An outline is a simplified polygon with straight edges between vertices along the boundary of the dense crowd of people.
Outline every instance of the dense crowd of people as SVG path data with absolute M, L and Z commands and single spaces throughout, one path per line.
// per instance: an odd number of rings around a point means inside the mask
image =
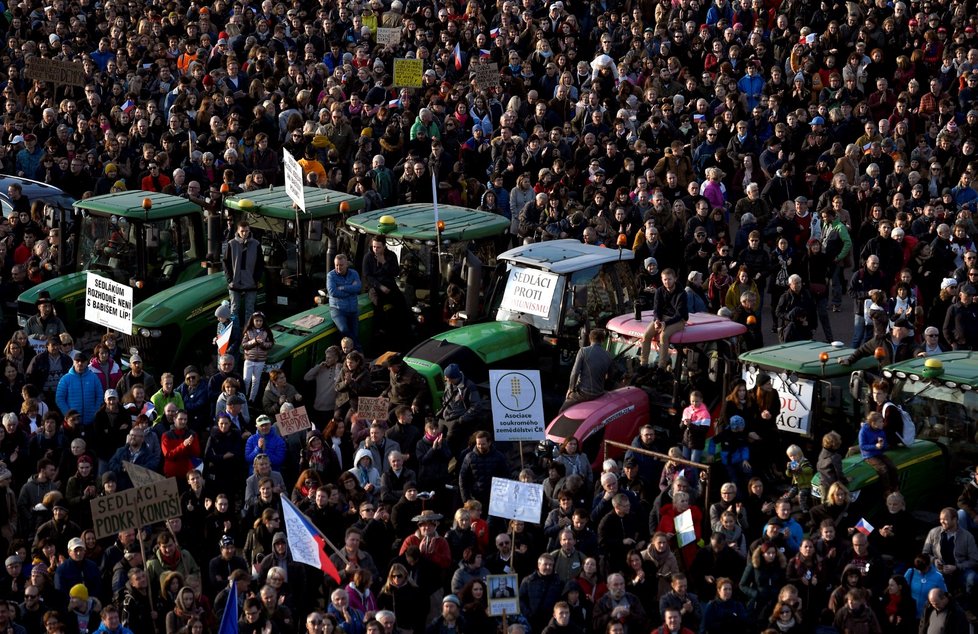
M 644 364 L 653 338 L 667 343 L 692 312 L 720 312 L 748 326 L 741 347 L 814 338 L 836 339 L 829 313 L 853 310 L 852 353 L 845 365 L 883 349 L 884 363 L 978 345 L 976 186 L 978 135 L 978 15 L 972 2 L 940 1 L 653 0 L 425 2 L 419 0 L 143 2 L 53 0 L 7 6 L 2 17 L 0 172 L 54 184 L 76 198 L 130 190 L 165 191 L 219 212 L 224 196 L 281 185 L 283 149 L 298 158 L 308 184 L 361 195 L 369 209 L 437 200 L 501 214 L 511 221 L 507 244 L 562 238 L 634 250 L 638 297 L 658 314 L 643 343 Z M 486 403 L 457 366 L 445 368 L 445 405 L 433 411 L 424 382 L 397 354 L 387 359 L 391 420 L 358 421 L 357 398 L 372 393 L 370 364 L 359 349 L 356 295 L 396 297 L 396 256 L 382 245 L 363 264 L 339 257 L 327 283 L 331 313 L 346 338 L 303 378 L 263 369 L 273 336 L 256 301 L 262 251 L 239 224 L 224 251 L 230 301 L 214 315 L 233 340 L 209 377 L 194 364 L 150 376 L 138 352 L 124 361 L 113 335 L 81 351 L 45 295 L 23 331 L 13 327 L 19 293 L 56 275 L 62 231 L 13 183 L 8 186 L 11 217 L 0 226 L 0 273 L 5 314 L 0 427 L 0 630 L 15 632 L 215 632 L 233 592 L 240 632 L 336 632 L 347 634 L 531 634 L 968 632 L 974 618 L 978 552 L 978 474 L 929 532 L 908 514 L 887 451 L 900 445 L 901 414 L 881 381 L 858 434 L 859 450 L 886 483 L 886 511 L 867 519 L 845 486 L 839 436 L 827 435 L 817 458 L 773 441 L 778 399 L 769 381 L 734 386 L 715 421 L 694 394 L 675 430 L 642 429 L 628 454 L 594 471 L 575 439 L 543 452 L 524 467 L 486 431 Z M 132 485 L 125 462 L 180 480 L 182 516 L 161 524 L 96 540 L 90 501 Z M 291 499 L 327 537 L 340 582 L 293 559 L 283 524 L 282 496 Z M 487 514 L 492 476 L 545 483 L 540 523 L 506 522 Z M 714 472 L 727 475 L 720 501 L 705 507 L 701 474 L 680 462 L 660 463 L 642 450 L 699 458 L 710 428 L 721 445 Z M 519 613 L 489 616 L 487 575 L 518 574 Z M 79 62 L 79 85 L 51 84 L 26 76 L 46 58 Z M 315 429 L 281 438 L 273 424 L 276 413 L 301 404 L 311 412 Z M 422 60 L 420 86 L 394 85 L 396 58 Z M 696 538 L 680 547 L 675 520 L 690 509 Z M 569 385 L 568 401 L 591 398 L 601 385 Z M 813 472 L 822 474 L 819 500 L 810 495 Z

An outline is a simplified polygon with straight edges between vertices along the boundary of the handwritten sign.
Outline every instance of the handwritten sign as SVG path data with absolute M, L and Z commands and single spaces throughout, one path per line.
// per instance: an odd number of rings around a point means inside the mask
M 376 35 L 376 40 L 377 44 L 383 45 L 388 47 L 393 46 L 399 43 L 401 39 L 401 28 L 396 28 L 378 27 Z
M 46 59 L 35 57 L 26 59 L 25 76 L 29 79 L 53 83 L 57 85 L 67 85 L 83 87 L 85 83 L 85 77 L 82 62 L 72 62 L 64 60 Z
M 176 479 L 172 477 L 91 500 L 91 512 L 96 539 L 100 539 L 114 535 L 121 531 L 140 528 L 181 516 L 181 509 Z
M 493 477 L 491 486 L 489 510 L 489 515 L 536 524 L 540 523 L 541 519 L 540 515 L 543 502 L 543 485 Z
M 306 410 L 305 406 L 302 406 L 286 412 L 276 414 L 276 422 L 280 435 L 284 437 L 299 432 L 312 428 L 312 424 Z
M 495 87 L 500 85 L 500 76 L 498 66 L 496 63 L 477 64 L 472 68 L 474 72 L 473 76 L 477 86 L 480 89 L 486 89 Z
M 389 399 L 382 397 L 359 397 L 358 402 L 358 415 L 361 420 L 386 420 L 388 416 Z
M 421 87 L 423 74 L 423 61 L 415 59 L 405 59 L 395 58 L 394 63 L 394 85 L 398 87 Z

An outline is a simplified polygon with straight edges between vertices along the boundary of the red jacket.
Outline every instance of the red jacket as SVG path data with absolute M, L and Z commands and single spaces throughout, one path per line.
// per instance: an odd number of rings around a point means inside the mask
M 192 459 L 200 458 L 201 450 L 198 435 L 188 428 L 182 430 L 172 429 L 163 434 L 161 442 L 161 448 L 163 456 L 163 472 L 166 477 L 184 478 L 188 472 L 193 469 Z M 188 435 L 193 439 L 189 446 L 183 444 Z
M 421 550 L 421 555 L 443 570 L 450 570 L 452 566 L 452 558 L 450 548 L 446 539 L 442 537 L 435 537 L 428 545 L 423 545 L 422 541 L 416 532 L 407 537 L 402 544 L 399 554 L 403 555 L 410 546 L 418 546 Z

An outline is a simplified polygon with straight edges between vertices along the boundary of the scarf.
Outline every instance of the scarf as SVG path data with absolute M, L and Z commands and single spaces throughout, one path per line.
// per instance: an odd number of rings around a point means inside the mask
M 177 548 L 172 556 L 167 557 L 162 551 L 157 552 L 160 560 L 168 570 L 175 570 L 180 563 L 182 558 L 181 550 Z

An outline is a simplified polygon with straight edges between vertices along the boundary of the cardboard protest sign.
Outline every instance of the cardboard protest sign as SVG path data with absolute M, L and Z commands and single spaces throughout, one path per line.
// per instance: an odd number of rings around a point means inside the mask
M 181 508 L 176 480 L 172 477 L 109 495 L 93 499 L 90 503 L 94 530 L 97 539 L 112 536 L 123 530 L 136 529 L 181 516 Z
M 470 67 L 473 71 L 473 74 L 477 87 L 481 90 L 495 87 L 500 85 L 500 75 L 497 63 L 488 63 L 475 65 Z
M 390 47 L 399 43 L 401 38 L 401 28 L 394 28 L 380 27 L 377 29 L 376 40 L 377 44 L 379 44 Z
M 163 475 L 151 470 L 129 462 L 123 462 L 123 469 L 129 477 L 134 487 L 139 487 L 148 485 L 166 479 Z
M 281 436 L 285 437 L 294 433 L 304 431 L 311 428 L 312 424 L 306 410 L 305 405 L 292 410 L 277 414 L 275 418 L 278 429 Z
M 386 420 L 388 416 L 389 399 L 382 397 L 359 397 L 358 402 L 358 415 L 361 420 Z

